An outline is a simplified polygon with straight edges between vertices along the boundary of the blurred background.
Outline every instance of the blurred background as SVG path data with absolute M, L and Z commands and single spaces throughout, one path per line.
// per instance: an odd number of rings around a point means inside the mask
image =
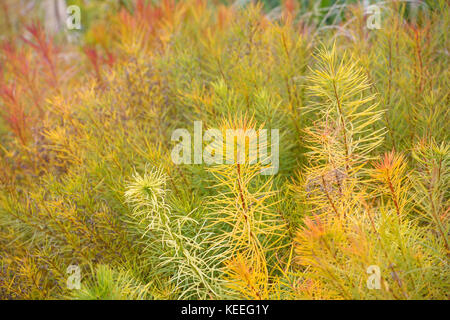
M 89 29 L 93 22 L 113 14 L 122 9 L 132 11 L 134 0 L 2 0 L 0 4 L 0 39 L 4 39 L 18 31 L 32 19 L 40 19 L 45 22 L 46 33 L 55 34 L 65 31 L 63 27 L 67 18 L 66 9 L 72 5 L 77 5 L 81 10 L 81 16 L 82 26 L 81 30 L 73 30 L 73 33 L 84 33 Z M 441 1 L 431 0 L 404 0 L 400 1 L 396 0 L 379 1 L 375 0 L 261 0 L 207 0 L 207 4 L 215 6 L 220 5 L 244 6 L 252 3 L 260 2 L 270 18 L 276 19 L 281 17 L 284 7 L 296 12 L 295 18 L 318 24 L 336 24 L 346 18 L 342 14 L 344 6 L 357 3 L 366 6 L 373 4 L 384 5 L 389 2 L 401 2 L 406 3 L 404 14 L 406 18 L 414 15 L 417 10 L 432 10 L 438 8 Z M 157 4 L 161 0 L 142 0 L 143 4 L 151 2 Z M 177 3 L 183 0 L 172 0 Z

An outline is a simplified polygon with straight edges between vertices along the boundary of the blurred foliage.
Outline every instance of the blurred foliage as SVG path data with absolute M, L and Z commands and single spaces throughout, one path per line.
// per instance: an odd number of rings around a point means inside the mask
M 38 2 L 3 1 L 0 8 L 0 299 L 344 299 L 448 299 L 449 287 L 449 85 L 449 14 L 447 0 L 422 2 L 418 11 L 402 0 L 381 3 L 382 28 L 371 30 L 366 27 L 367 15 L 360 1 L 270 1 L 260 2 L 187 0 L 139 1 L 66 1 L 81 6 L 83 30 L 48 34 Z M 194 121 L 203 121 L 203 129 L 280 129 L 280 171 L 274 176 L 259 175 L 263 163 L 175 165 L 171 160 L 173 130 L 184 127 L 192 134 Z M 367 289 L 367 267 L 375 265 L 381 269 L 380 290 Z M 74 264 L 81 268 L 81 289 L 69 290 L 67 267 Z

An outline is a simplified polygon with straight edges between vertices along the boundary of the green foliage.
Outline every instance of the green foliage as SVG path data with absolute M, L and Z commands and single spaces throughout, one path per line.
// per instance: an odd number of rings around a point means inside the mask
M 73 291 L 73 298 L 83 300 L 118 300 L 152 298 L 147 295 L 148 289 L 138 283 L 133 279 L 129 277 L 127 273 L 114 271 L 105 265 L 98 265 L 93 273 L 93 277 L 78 290 Z
M 382 3 L 382 29 L 367 30 L 364 9 L 357 1 L 290 1 L 230 5 L 228 1 L 126 1 L 104 1 L 100 7 L 93 2 L 71 1 L 82 6 L 84 28 L 77 39 L 66 39 L 64 31 L 54 37 L 47 35 L 39 20 L 26 21 L 11 0 L 0 5 L 0 50 L 0 299 L 447 299 L 449 290 L 449 133 L 448 4 L 444 1 L 430 2 L 415 13 L 410 4 L 398 1 Z M 272 177 L 259 174 L 265 163 L 203 164 L 175 164 L 171 158 L 173 130 L 185 127 L 192 136 L 193 121 L 202 121 L 203 130 L 216 128 L 223 133 L 228 129 L 279 129 L 279 172 Z M 71 290 L 66 286 L 70 264 L 81 267 L 81 289 Z M 367 288 L 368 266 L 380 268 L 380 290 Z M 256 141 L 242 136 L 244 147 Z M 243 158 L 252 158 L 248 149 Z

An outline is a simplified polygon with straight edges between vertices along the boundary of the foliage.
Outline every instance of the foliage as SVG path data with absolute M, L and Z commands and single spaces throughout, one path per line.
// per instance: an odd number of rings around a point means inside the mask
M 14 1 L 2 1 L 0 12 L 0 96 L 0 299 L 449 299 L 449 259 L 449 108 L 449 10 L 447 1 L 423 2 L 416 12 L 408 2 L 382 2 L 382 29 L 367 30 L 364 9 L 358 1 L 287 1 L 267 3 L 193 0 L 133 1 L 105 1 L 101 8 L 83 1 L 71 1 L 82 6 L 83 30 L 46 34 L 39 11 L 19 10 Z M 192 131 L 194 121 L 202 121 L 202 129 L 235 130 L 279 129 L 279 172 L 271 177 L 259 174 L 265 163 L 175 164 L 172 160 L 172 132 L 179 127 Z M 81 289 L 72 291 L 66 286 L 69 265 L 81 267 Z M 380 268 L 380 289 L 368 289 L 369 266 Z M 254 142 L 244 137 L 244 146 Z

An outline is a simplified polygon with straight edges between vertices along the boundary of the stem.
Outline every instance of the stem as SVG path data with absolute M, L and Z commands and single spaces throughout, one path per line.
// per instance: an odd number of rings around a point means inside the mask
M 347 136 L 345 124 L 341 103 L 338 95 L 335 81 L 333 79 L 333 86 L 335 97 L 336 99 L 339 112 L 339 116 L 341 123 L 343 131 L 344 144 L 346 152 L 346 169 L 348 172 L 349 168 L 348 164 L 350 153 L 349 155 L 350 151 L 347 142 Z

